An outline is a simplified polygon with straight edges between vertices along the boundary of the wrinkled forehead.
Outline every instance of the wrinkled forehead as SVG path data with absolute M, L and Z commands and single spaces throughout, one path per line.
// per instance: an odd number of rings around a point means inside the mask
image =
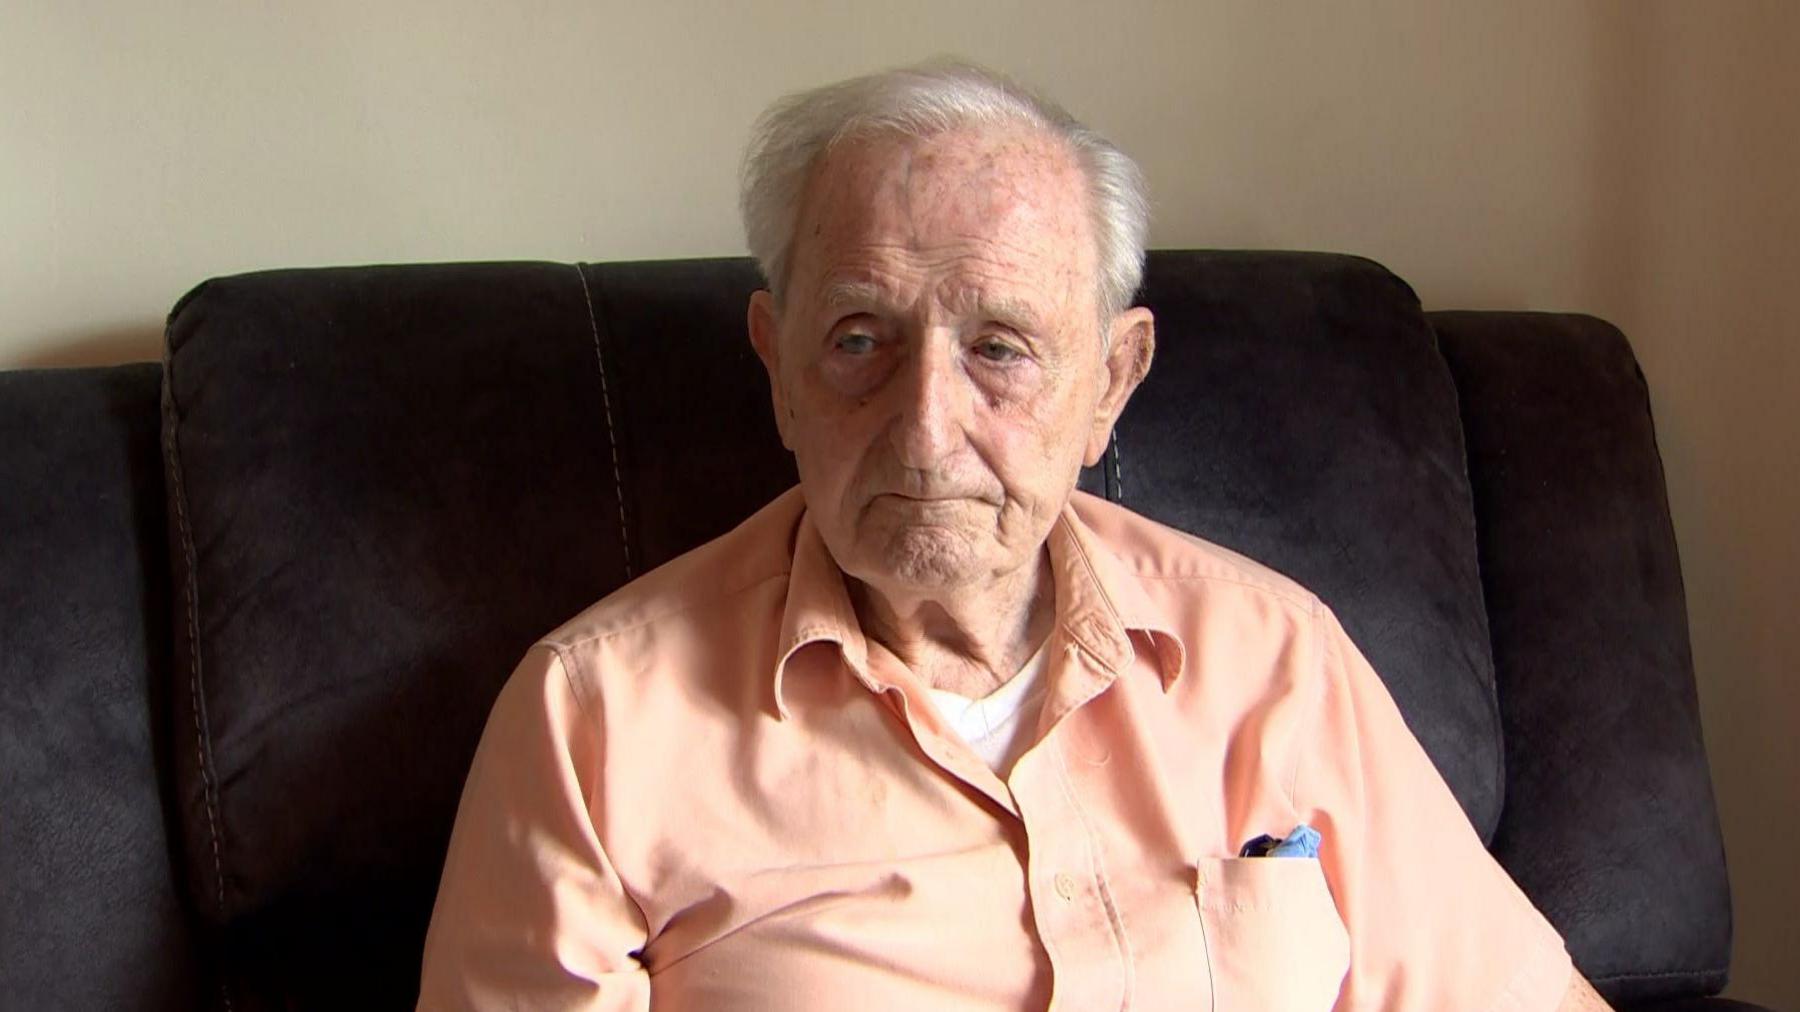
M 1097 278 L 1095 248 L 1084 177 L 1064 142 L 1034 127 L 1010 126 L 964 128 L 923 139 L 885 135 L 849 140 L 830 149 L 811 172 L 796 224 L 791 290 L 815 291 L 868 258 L 886 255 L 925 264 L 945 263 L 960 256 L 1001 276 L 1063 289 L 1091 289 Z

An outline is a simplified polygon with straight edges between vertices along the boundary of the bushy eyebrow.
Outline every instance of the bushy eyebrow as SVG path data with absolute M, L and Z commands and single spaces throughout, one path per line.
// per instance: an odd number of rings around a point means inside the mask
M 1040 313 L 1029 300 L 1004 294 L 960 287 L 951 296 L 949 309 L 958 312 L 966 312 L 972 308 L 976 314 L 1010 328 L 1026 332 L 1038 332 L 1042 327 Z M 872 282 L 855 280 L 840 280 L 829 284 L 823 291 L 823 301 L 827 306 L 837 308 L 878 308 L 892 306 L 896 301 L 887 287 Z
M 832 307 L 866 308 L 891 305 L 893 301 L 885 287 L 870 282 L 847 280 L 841 280 L 832 283 L 825 288 L 823 298 L 825 305 Z
M 1027 333 L 1041 332 L 1043 325 L 1037 309 L 1027 300 L 996 293 L 982 293 L 975 298 L 976 308 L 981 315 L 1011 329 Z

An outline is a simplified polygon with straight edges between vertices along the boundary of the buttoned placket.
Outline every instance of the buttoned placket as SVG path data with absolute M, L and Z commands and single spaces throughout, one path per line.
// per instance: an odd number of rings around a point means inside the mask
M 1052 689 L 1041 716 L 1042 740 L 1017 763 L 1010 779 L 1029 840 L 1029 878 L 1035 924 L 1054 968 L 1052 1009 L 1100 1009 L 1129 1007 L 1131 972 L 1129 945 L 1112 901 L 1105 855 L 1088 811 L 1067 766 L 1070 725 L 1083 719 L 1082 708 L 1111 685 L 1115 677 L 1069 640 L 1059 652 L 1060 671 L 1052 671 Z
M 1027 886 L 1038 936 L 1052 964 L 1052 1010 L 1124 1009 L 1129 1003 L 1131 971 L 1128 941 L 1111 898 L 1103 852 L 1066 765 L 1065 727 L 1069 721 L 1081 719 L 1080 708 L 1110 685 L 1115 675 L 1087 656 L 1073 641 L 1065 641 L 1045 674 L 1051 685 L 1040 719 L 1041 739 L 1021 756 L 1005 782 L 960 738 L 939 733 L 912 711 L 926 700 L 913 701 L 900 686 L 876 677 L 876 686 L 909 730 L 923 753 L 938 767 L 992 801 L 998 810 L 1022 824 L 1027 842 Z
M 1059 626 L 1054 630 L 1046 692 L 1040 713 L 1040 740 L 1021 756 L 1005 781 L 937 716 L 926 690 L 893 655 L 864 639 L 841 587 L 821 603 L 830 619 L 815 630 L 798 623 L 785 639 L 784 658 L 807 639 L 835 640 L 842 663 L 906 728 L 925 759 L 971 792 L 970 801 L 987 809 L 991 818 L 1015 820 L 1005 835 L 1025 838 L 1025 878 L 1034 927 L 1053 970 L 1051 1008 L 1061 1010 L 1123 1008 L 1131 1003 L 1133 973 L 1131 944 L 1113 897 L 1101 834 L 1068 767 L 1069 742 L 1076 740 L 1083 707 L 1109 687 L 1135 654 L 1133 643 L 1073 528 L 1065 521 L 1051 536 L 1051 553 L 1057 572 Z M 824 548 L 813 531 L 805 530 L 798 544 L 795 564 L 824 569 Z M 776 705 L 781 710 L 779 666 L 776 681 Z

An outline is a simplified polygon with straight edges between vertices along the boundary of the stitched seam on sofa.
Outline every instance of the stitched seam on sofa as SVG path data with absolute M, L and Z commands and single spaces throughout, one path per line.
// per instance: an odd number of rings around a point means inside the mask
M 1125 499 L 1122 479 L 1121 460 L 1122 456 L 1121 439 L 1115 427 L 1111 435 L 1111 459 L 1113 475 L 1114 493 L 1116 497 L 1113 501 L 1123 505 Z
M 615 486 L 625 576 L 628 581 L 634 576 L 621 470 L 610 400 L 609 389 L 595 307 L 582 264 L 578 262 L 575 266 L 587 310 L 601 387 L 603 413 L 606 425 L 608 447 Z
M 225 884 L 222 867 L 220 822 L 216 781 L 212 774 L 210 724 L 206 716 L 201 688 L 200 642 L 197 618 L 197 554 L 194 547 L 192 529 L 188 518 L 184 476 L 178 446 L 178 423 L 179 411 L 174 392 L 172 353 L 168 351 L 166 337 L 163 376 L 168 416 L 165 420 L 165 460 L 175 497 L 177 524 L 185 572 L 183 592 L 189 647 L 190 701 L 196 736 L 196 754 L 207 818 L 216 884 L 215 899 L 221 919 L 225 914 Z M 225 1002 L 229 1010 L 229 997 L 226 993 Z
M 1640 980 L 1650 980 L 1720 974 L 1725 972 L 1726 967 L 1717 967 L 1661 972 L 1633 973 L 1616 974 L 1587 978 L 1593 983 L 1605 983 Z

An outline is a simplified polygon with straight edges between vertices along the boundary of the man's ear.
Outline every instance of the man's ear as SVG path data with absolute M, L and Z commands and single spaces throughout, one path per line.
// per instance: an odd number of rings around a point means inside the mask
M 1102 366 L 1102 392 L 1097 404 L 1084 456 L 1084 466 L 1094 466 L 1100 461 L 1110 440 L 1114 426 L 1130 397 L 1147 374 L 1153 357 L 1155 343 L 1153 314 L 1146 307 L 1133 307 L 1117 315 L 1110 324 L 1110 341 Z
M 772 293 L 767 290 L 758 290 L 751 295 L 747 311 L 747 325 L 750 342 L 768 374 L 775 420 L 784 446 L 792 450 L 788 429 L 791 416 L 787 403 L 779 365 L 779 330 L 778 315 Z

